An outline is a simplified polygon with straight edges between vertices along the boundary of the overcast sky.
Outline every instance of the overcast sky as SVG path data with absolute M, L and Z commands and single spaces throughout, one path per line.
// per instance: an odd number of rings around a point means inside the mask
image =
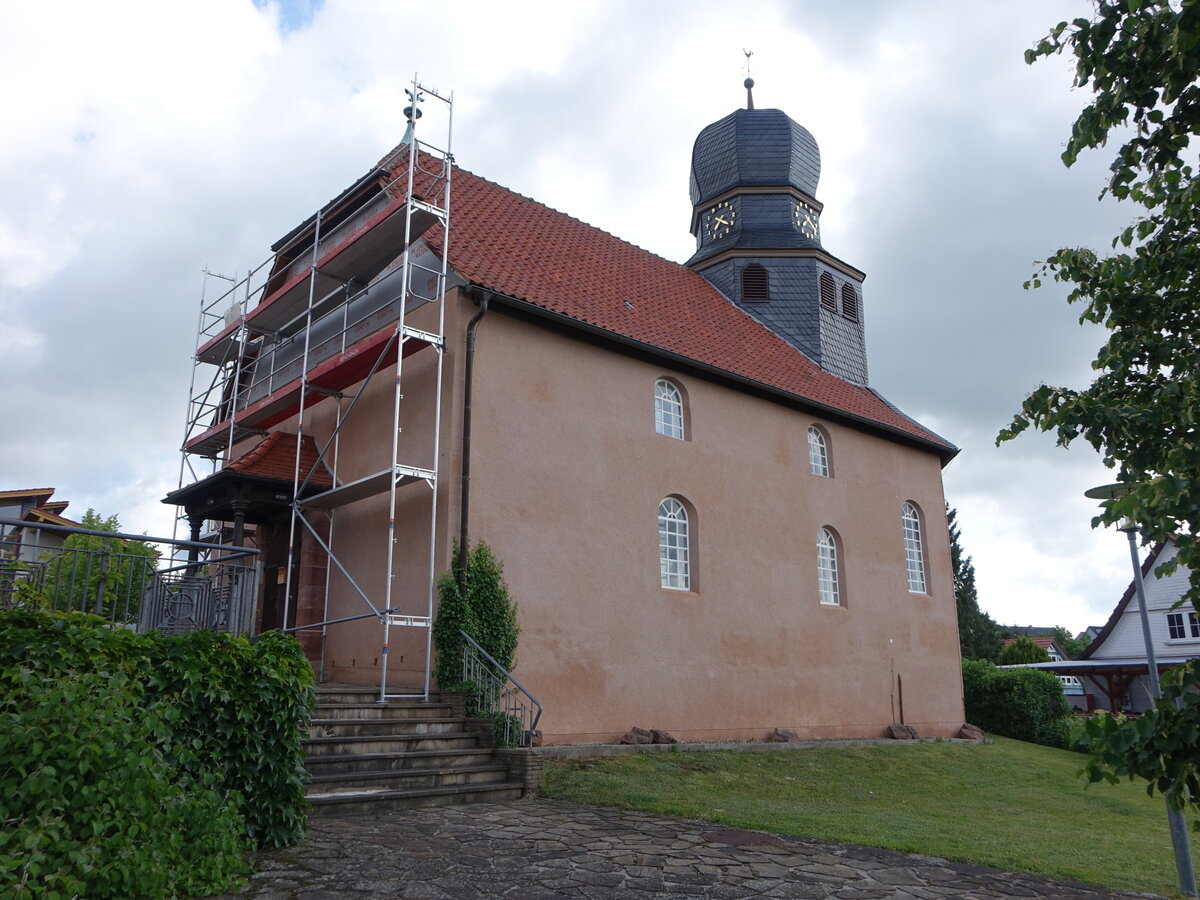
M 265 259 L 270 244 L 367 171 L 403 135 L 403 89 L 413 76 L 455 98 L 453 151 L 461 166 L 678 262 L 690 256 L 688 170 L 693 140 L 702 128 L 745 103 L 743 49 L 751 49 L 756 106 L 781 108 L 811 131 L 822 149 L 822 241 L 829 251 L 866 272 L 864 303 L 872 386 L 963 449 L 945 471 L 946 497 L 959 511 L 964 547 L 976 562 L 981 605 L 1003 624 L 1103 624 L 1130 577 L 1123 535 L 1089 528 L 1094 506 L 1081 492 L 1113 479 L 1086 446 L 1064 452 L 1040 435 L 995 448 L 994 436 L 1039 382 L 1085 386 L 1101 333 L 1082 328 L 1059 287 L 1021 290 L 1036 261 L 1067 244 L 1103 248 L 1134 211 L 1097 202 L 1110 152 L 1095 152 L 1067 171 L 1058 156 L 1086 95 L 1072 89 L 1066 59 L 1025 66 L 1022 52 L 1061 19 L 1090 14 L 1087 0 L 820 2 L 674 2 L 418 3 L 384 0 L 22 3 L 0 0 L 0 354 L 6 379 L 0 398 L 0 489 L 53 486 L 77 518 L 90 506 L 140 533 L 171 534 L 171 513 L 158 500 L 176 486 L 203 268 L 239 274 Z

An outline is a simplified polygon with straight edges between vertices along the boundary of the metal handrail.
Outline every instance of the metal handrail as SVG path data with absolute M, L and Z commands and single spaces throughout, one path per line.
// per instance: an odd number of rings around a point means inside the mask
M 515 717 L 521 724 L 521 733 L 517 746 L 530 747 L 543 709 L 542 704 L 465 631 L 459 628 L 459 634 L 467 643 L 463 650 L 463 682 L 471 683 L 486 678 L 486 683 L 482 684 L 480 701 L 488 705 L 487 713 L 504 715 L 505 741 L 512 744 L 511 718 Z M 493 668 L 493 672 L 483 665 L 477 656 L 482 656 Z M 518 692 L 527 699 L 528 704 L 518 696 Z M 510 682 L 517 691 L 508 688 Z

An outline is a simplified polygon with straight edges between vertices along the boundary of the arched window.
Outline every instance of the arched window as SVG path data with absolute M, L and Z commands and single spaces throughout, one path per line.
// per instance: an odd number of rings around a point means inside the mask
M 819 289 L 821 306 L 832 311 L 836 312 L 837 308 L 837 293 L 836 284 L 833 277 L 827 272 L 822 272 L 819 279 Z
M 907 572 L 908 586 L 909 592 L 927 593 L 921 522 L 918 510 L 911 502 L 905 502 L 902 506 L 902 520 Z
M 683 399 L 680 390 L 668 380 L 660 379 L 655 383 L 655 429 L 657 433 L 679 439 L 684 439 Z
M 821 429 L 814 425 L 807 428 L 808 440 L 810 472 L 815 475 L 826 477 L 830 477 L 830 470 L 827 443 L 824 435 Z
M 821 605 L 840 605 L 840 592 L 838 568 L 838 552 L 836 538 L 827 528 L 821 528 L 818 532 L 816 544 L 817 554 L 819 596 Z
M 690 590 L 691 580 L 691 561 L 688 513 L 683 504 L 673 496 L 661 500 L 658 511 L 658 522 L 661 586 L 667 589 Z
M 761 264 L 752 263 L 745 266 L 742 270 L 742 302 L 766 302 L 770 300 L 769 273 Z
M 858 321 L 860 315 L 859 308 L 859 301 L 857 291 L 853 285 L 846 283 L 841 287 L 842 313 L 845 318 L 855 321 Z

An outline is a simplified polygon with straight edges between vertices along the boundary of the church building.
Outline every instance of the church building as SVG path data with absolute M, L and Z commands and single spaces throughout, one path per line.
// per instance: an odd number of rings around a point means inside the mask
M 681 740 L 764 739 L 779 727 L 805 737 L 877 737 L 898 722 L 926 736 L 955 736 L 964 722 L 956 616 L 941 471 L 958 450 L 884 399 L 867 378 L 865 274 L 821 243 L 820 153 L 811 133 L 778 109 L 754 109 L 752 101 L 699 132 L 689 174 L 695 254 L 684 264 L 669 261 L 474 174 L 411 138 L 274 247 L 253 307 L 232 308 L 203 334 L 196 362 L 219 373 L 206 393 L 196 391 L 186 453 L 215 460 L 215 472 L 171 493 L 199 533 L 212 521 L 263 550 L 264 573 L 257 627 L 333 622 L 299 634 L 321 679 L 420 690 L 430 650 L 428 623 L 431 577 L 448 570 L 456 541 L 485 541 L 502 562 L 522 629 L 514 674 L 541 702 L 544 743 L 614 742 L 632 726 L 666 730 Z

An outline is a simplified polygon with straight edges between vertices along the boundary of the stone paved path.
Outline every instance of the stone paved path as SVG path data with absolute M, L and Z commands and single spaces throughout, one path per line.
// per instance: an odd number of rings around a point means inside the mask
M 258 854 L 259 871 L 239 896 L 267 900 L 325 900 L 329 898 L 448 898 L 509 897 L 533 900 L 562 897 L 640 900 L 660 896 L 707 898 L 835 898 L 851 900 L 878 898 L 1127 898 L 1151 896 L 1112 891 L 927 857 L 822 841 L 725 828 L 708 823 L 537 798 L 513 803 L 438 808 L 313 820 L 302 846 Z

